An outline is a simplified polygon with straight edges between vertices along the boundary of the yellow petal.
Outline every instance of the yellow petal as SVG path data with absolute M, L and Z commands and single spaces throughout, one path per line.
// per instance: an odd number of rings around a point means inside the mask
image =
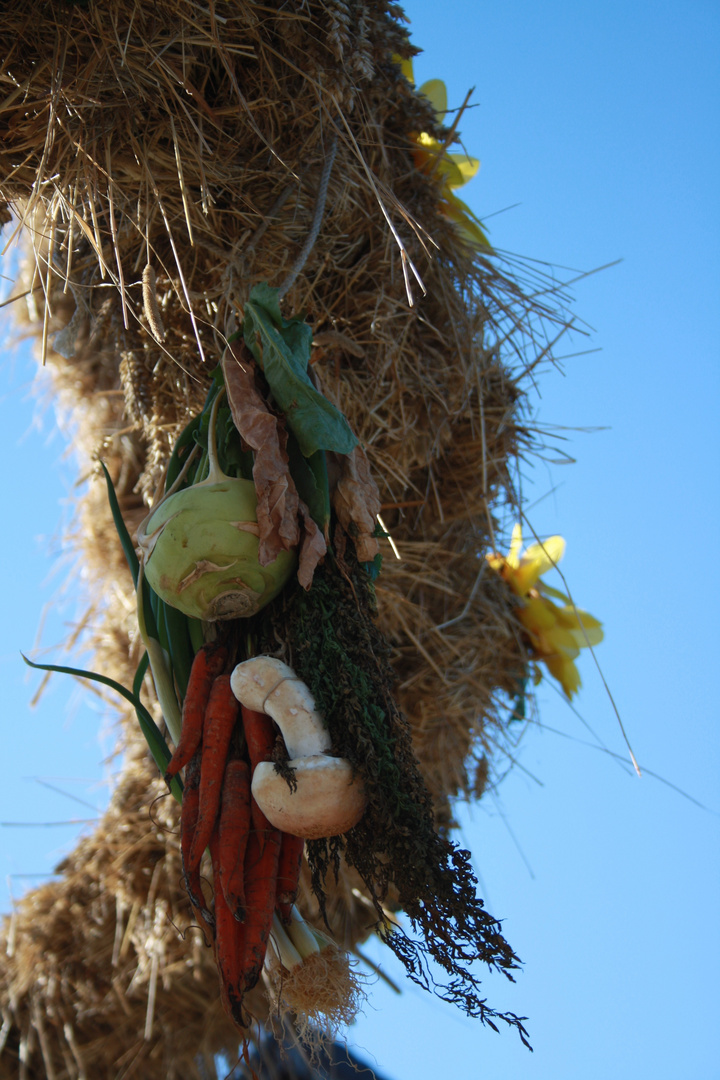
M 488 249 L 491 253 L 492 248 L 478 220 L 467 205 L 450 191 L 446 196 L 443 209 L 446 214 L 459 228 L 464 237 L 471 246 Z
M 589 626 L 583 621 L 581 628 L 573 629 L 571 632 L 579 648 L 589 647 L 593 647 L 601 643 L 604 638 L 604 633 L 601 625 Z
M 510 566 L 515 568 L 519 566 L 519 554 L 522 547 L 522 531 L 520 523 L 516 523 L 513 528 L 512 532 L 510 548 L 507 557 L 507 561 Z
M 604 637 L 602 629 L 587 628 L 585 632 L 582 630 L 576 630 L 572 631 L 576 643 L 579 648 L 589 647 L 593 647 L 601 643 Z
M 501 573 L 506 564 L 506 558 L 498 553 L 489 553 L 484 557 L 492 569 L 499 573 Z
M 578 669 L 572 660 L 559 656 L 547 658 L 545 662 L 550 672 L 560 683 L 568 699 L 572 699 L 573 694 L 577 692 L 582 684 Z
M 550 601 L 544 602 L 541 597 L 526 598 L 525 603 L 518 613 L 518 617 L 524 627 L 530 631 L 539 634 L 543 633 L 557 626 L 557 619 L 556 610 Z
M 541 544 L 533 544 L 525 551 L 520 560 L 518 584 L 520 584 L 524 593 L 534 587 L 539 577 L 558 563 L 564 554 L 565 542 L 561 536 L 554 536 L 549 538 Z
M 540 573 L 544 573 L 560 562 L 564 554 L 566 545 L 565 540 L 560 536 L 553 536 L 540 543 L 530 545 L 523 556 L 523 560 L 535 562 L 542 566 Z
M 413 86 L 415 81 L 414 78 L 413 63 L 411 58 L 404 59 L 394 53 L 392 60 L 399 65 L 402 73 Z
M 604 635 L 601 622 L 588 613 L 568 605 L 558 609 L 558 621 L 571 632 L 578 646 L 583 647 L 590 645 L 594 646 L 603 640 Z
M 529 561 L 525 552 L 520 559 L 520 564 L 515 573 L 517 589 L 520 595 L 527 595 L 535 586 L 539 577 L 543 570 L 543 565 L 539 560 Z
M 461 172 L 450 156 L 444 154 L 436 168 L 436 174 L 443 178 L 443 185 L 445 190 L 442 197 L 451 202 L 454 198 L 452 191 L 455 188 L 460 186 L 464 183 Z
M 441 179 L 444 190 L 442 198 L 453 199 L 452 189 L 463 185 L 465 180 L 459 164 L 453 159 L 458 155 L 449 155 L 445 151 L 442 143 L 426 132 L 422 132 L 414 137 L 424 156 L 419 157 L 416 150 L 415 155 L 415 164 L 421 171 L 428 172 L 432 170 Z
M 445 114 L 447 113 L 447 92 L 445 84 L 441 79 L 431 79 L 421 85 L 418 92 L 428 98 L 440 122 L 444 123 Z
M 518 613 L 519 620 L 529 635 L 534 649 L 543 657 L 554 655 L 562 655 L 573 659 L 579 655 L 580 646 L 576 636 L 579 631 L 563 626 L 559 618 L 560 610 L 551 601 L 535 594 L 527 598 Z
M 556 589 L 549 586 L 544 582 L 538 582 L 537 585 L 538 590 L 543 594 L 553 598 L 553 599 L 562 601 L 564 606 L 572 606 L 568 596 Z
M 543 643 L 546 647 L 547 653 L 561 654 L 573 659 L 579 655 L 579 647 L 573 632 L 556 623 L 554 627 L 545 633 Z
M 464 154 L 453 154 L 448 155 L 456 167 L 461 178 L 458 184 L 453 183 L 452 187 L 462 186 L 474 177 L 480 168 L 480 163 L 479 159 L 472 158 Z

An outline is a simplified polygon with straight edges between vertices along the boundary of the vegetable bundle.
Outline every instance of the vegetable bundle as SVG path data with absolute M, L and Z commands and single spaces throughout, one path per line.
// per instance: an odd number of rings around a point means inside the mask
M 451 976 L 436 992 L 489 1024 L 497 1014 L 526 1038 L 520 1017 L 495 1013 L 487 1004 L 471 965 L 478 959 L 509 977 L 519 962 L 479 898 L 468 855 L 436 832 L 430 799 L 414 758 L 408 725 L 394 701 L 386 644 L 375 626 L 373 581 L 380 568 L 376 538 L 379 504 L 362 452 L 341 413 L 323 396 L 308 373 L 310 329 L 301 318 L 284 319 L 274 291 L 265 286 L 254 289 L 245 312 L 241 339 L 230 344 L 201 416 L 179 440 L 168 473 L 165 498 L 226 482 L 225 468 L 251 475 L 257 495 L 257 561 L 271 572 L 283 554 L 298 559 L 279 568 L 283 583 L 241 602 L 242 614 L 229 600 L 229 583 L 204 632 L 222 635 L 233 672 L 226 698 L 228 720 L 220 750 L 211 745 L 213 784 L 194 778 L 196 735 L 182 754 L 186 720 L 174 762 L 188 762 L 194 785 L 199 784 L 199 810 L 188 812 L 189 854 L 185 868 L 187 887 L 199 915 L 212 919 L 196 880 L 202 850 L 210 842 L 216 882 L 228 878 L 212 828 L 219 811 L 219 836 L 232 832 L 241 817 L 254 823 L 241 829 L 246 894 L 260 877 L 264 882 L 260 907 L 245 935 L 256 942 L 251 956 L 237 941 L 238 886 L 216 889 L 215 929 L 219 949 L 227 933 L 232 956 L 244 955 L 239 970 L 218 957 L 226 1001 L 235 1018 L 241 1020 L 243 992 L 258 979 L 275 906 L 286 922 L 295 887 L 291 882 L 284 900 L 273 885 L 276 863 L 289 844 L 281 835 L 305 837 L 313 892 L 323 915 L 326 873 L 344 858 L 359 874 L 376 914 L 376 927 L 415 981 L 428 988 L 436 985 L 431 960 Z M 194 583 L 205 573 L 227 573 L 202 550 L 192 552 L 198 569 L 185 574 Z M 223 774 L 235 723 L 230 690 L 242 704 L 241 746 L 235 745 Z M 416 940 L 388 917 L 387 903 L 405 910 L 421 940 Z M 253 791 L 235 811 L 229 788 L 250 778 Z M 155 510 L 138 534 L 143 548 L 152 529 Z M 279 649 L 296 663 L 297 673 L 273 655 Z M 229 792 L 218 812 L 222 778 Z M 163 535 L 144 554 L 154 559 Z M 231 567 L 235 587 L 243 576 Z M 269 727 L 268 713 L 281 730 Z M 202 460 L 192 462 L 199 445 Z
M 362 471 L 363 456 L 344 418 L 314 386 L 307 372 L 311 333 L 303 319 L 283 319 L 274 289 L 255 288 L 246 306 L 243 340 L 233 342 L 215 372 L 202 413 L 191 421 L 177 442 L 168 466 L 164 494 L 138 530 L 140 563 L 123 540 L 136 581 L 139 622 L 161 708 L 177 749 L 162 771 L 171 787 L 186 768 L 181 821 L 181 842 L 184 882 L 195 913 L 213 939 L 225 1008 L 239 1026 L 246 1025 L 245 997 L 261 976 L 272 931 L 275 966 L 283 971 L 281 998 L 291 1008 L 312 1017 L 346 1016 L 357 995 L 348 963 L 331 941 L 308 931 L 295 909 L 305 836 L 330 836 L 357 823 L 366 802 L 347 761 L 324 756 L 329 744 L 322 736 L 322 720 L 314 716 L 314 755 L 298 761 L 281 716 L 297 712 L 285 699 L 296 698 L 305 717 L 314 707 L 290 669 L 285 669 L 257 698 L 235 685 L 242 661 L 255 665 L 251 682 L 258 682 L 254 617 L 280 593 L 296 571 L 299 588 L 309 589 L 316 567 L 326 553 L 331 501 L 325 453 L 352 455 Z M 322 955 L 325 971 L 330 953 L 334 975 L 309 995 L 300 976 L 308 970 L 308 959 Z M 347 522 L 359 516 L 366 529 L 372 506 L 358 515 L 359 497 L 355 492 L 341 502 Z M 210 904 L 202 889 L 201 862 L 209 847 L 213 873 L 213 898 Z M 333 820 L 317 819 L 318 793 L 340 805 Z M 290 812 L 276 807 L 298 791 Z M 364 545 L 372 556 L 377 543 L 366 536 Z M 338 787 L 350 788 L 350 813 L 345 809 L 346 793 Z M 295 980 L 286 983 L 290 968 L 297 968 Z M 266 657 L 265 668 L 281 663 Z M 255 798 L 255 779 L 264 776 Z M 371 501 L 375 489 L 366 481 Z
M 227 662 L 228 648 L 214 643 L 200 647 L 193 662 L 183 707 L 183 725 L 179 743 L 165 773 L 168 782 L 186 766 L 181 822 L 181 847 L 184 882 L 197 919 L 212 936 L 225 1009 L 240 1028 L 247 1027 L 248 1017 L 244 1004 L 246 994 L 256 986 L 265 965 L 271 934 L 278 963 L 286 976 L 322 951 L 316 936 L 307 928 L 295 908 L 304 846 L 304 837 L 278 829 L 268 820 L 251 790 L 251 779 L 260 765 L 274 759 L 277 732 L 269 716 L 240 705 L 234 693 L 229 674 L 221 673 Z M 347 963 L 338 958 L 336 962 L 345 979 L 325 985 L 322 999 L 303 1002 L 306 1011 L 328 1015 L 347 1010 L 346 996 L 355 987 Z M 209 846 L 213 875 L 213 905 L 208 904 L 201 881 L 201 860 Z M 338 953 L 332 942 L 322 940 L 323 948 Z
M 490 1009 L 471 966 L 479 960 L 509 977 L 520 963 L 480 899 L 468 855 L 436 832 L 430 798 L 413 753 L 409 727 L 394 701 L 386 644 L 374 621 L 374 581 L 381 567 L 376 538 L 379 502 L 364 454 L 342 414 L 323 395 L 308 372 L 311 331 L 302 318 L 284 319 L 274 290 L 262 285 L 251 291 L 242 328 L 214 373 L 204 409 L 183 431 L 169 460 L 164 494 L 138 529 L 139 562 L 114 502 L 114 516 L 136 585 L 140 631 L 147 650 L 130 695 L 158 766 L 178 798 L 180 770 L 186 769 L 182 801 L 183 877 L 196 917 L 213 937 L 225 1008 L 239 1026 L 248 1023 L 243 1000 L 260 978 L 271 941 L 280 968 L 288 972 L 305 934 L 322 954 L 315 935 L 302 929 L 294 908 L 305 839 L 313 894 L 324 917 L 326 874 L 344 859 L 358 872 L 376 916 L 375 928 L 404 964 L 410 978 L 493 1026 L 496 1017 L 515 1027 L 526 1042 L 522 1018 Z M 177 748 L 172 756 L 139 697 L 148 662 L 167 728 Z M 213 903 L 202 890 L 201 861 L 209 847 L 213 871 Z M 387 907 L 405 910 L 418 941 L 391 918 Z M 320 1012 L 315 990 L 302 1007 L 312 1016 Z M 430 960 L 451 976 L 447 984 L 437 983 Z M 353 998 L 353 984 L 345 963 L 344 993 Z M 296 662 L 297 673 L 272 654 L 279 652 Z M 288 1004 L 287 983 L 281 980 L 281 998 Z M 292 718 L 310 719 L 306 730 Z

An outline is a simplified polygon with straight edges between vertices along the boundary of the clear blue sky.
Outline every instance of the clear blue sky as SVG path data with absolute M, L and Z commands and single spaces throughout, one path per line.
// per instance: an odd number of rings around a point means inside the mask
M 480 174 L 460 193 L 489 224 L 496 247 L 561 267 L 560 278 L 622 258 L 623 262 L 574 286 L 575 313 L 590 329 L 558 351 L 600 350 L 542 371 L 533 403 L 541 424 L 606 431 L 560 431 L 574 466 L 538 465 L 524 476 L 536 531 L 567 537 L 563 568 L 577 601 L 605 622 L 606 640 L 596 651 L 641 763 L 718 812 L 720 806 L 716 639 L 720 593 L 714 544 L 718 536 L 720 232 L 717 187 L 720 170 L 720 7 L 714 2 L 546 3 L 414 0 L 406 5 L 414 41 L 426 50 L 415 62 L 416 79 L 444 78 L 452 108 L 475 85 L 474 103 L 461 126 L 467 151 L 483 160 Z M 497 1036 L 410 986 L 377 946 L 375 954 L 404 987 L 399 999 L 380 983 L 350 1037 L 393 1080 L 467 1076 L 507 1080 L 675 1080 L 720 1078 L 716 1033 L 718 1011 L 720 821 L 651 777 L 633 778 L 603 753 L 572 740 L 592 737 L 549 686 L 541 688 L 539 723 L 524 732 L 516 766 L 493 797 L 460 814 L 491 911 L 504 919 L 506 934 L 527 965 L 514 987 L 493 976 L 485 983 L 490 1002 L 526 1015 L 536 1053 L 529 1055 L 510 1032 Z M 5 352 L 0 397 L 5 442 L 3 563 L 6 579 L 0 660 L 5 695 L 6 776 L 0 795 L 0 821 L 60 821 L 93 813 L 26 777 L 58 777 L 62 788 L 100 807 L 111 737 L 97 743 L 104 716 L 95 703 L 56 680 L 39 710 L 27 708 L 36 680 L 26 681 L 17 650 L 32 648 L 44 605 L 52 605 L 42 642 L 59 643 L 74 606 L 59 595 L 64 567 L 48 582 L 62 517 L 68 518 L 73 469 L 55 464 L 66 443 L 47 413 L 39 430 L 31 427 L 40 407 L 28 398 L 29 362 Z M 0 866 L 4 874 L 47 872 L 77 830 L 0 828 Z M 608 747 L 621 755 L 624 748 L 612 710 L 590 657 L 582 657 L 579 712 Z M 18 894 L 27 880 L 15 877 L 11 888 Z

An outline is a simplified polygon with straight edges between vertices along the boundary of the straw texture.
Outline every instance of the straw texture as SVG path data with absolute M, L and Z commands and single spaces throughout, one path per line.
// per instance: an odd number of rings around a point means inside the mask
M 520 635 L 500 579 L 484 572 L 483 552 L 495 546 L 495 511 L 518 500 L 513 480 L 521 457 L 535 450 L 524 420 L 524 381 L 567 325 L 562 311 L 527 298 L 539 288 L 489 250 L 471 248 L 439 208 L 438 177 L 417 170 L 412 151 L 419 131 L 444 139 L 431 107 L 404 78 L 392 56 L 413 54 L 400 7 L 382 0 L 309 0 L 289 4 L 176 0 L 45 3 L 10 0 L 0 23 L 0 206 L 6 239 L 21 236 L 28 254 L 15 311 L 36 333 L 41 360 L 52 368 L 58 408 L 71 427 L 81 475 L 90 477 L 79 511 L 76 540 L 93 600 L 84 621 L 96 668 L 129 685 L 139 656 L 133 597 L 95 463 L 101 458 L 110 469 L 131 532 L 147 512 L 178 434 L 204 401 L 210 377 L 253 284 L 286 285 L 285 312 L 306 311 L 314 329 L 313 372 L 324 393 L 344 411 L 367 452 L 381 495 L 383 520 L 402 558 L 384 541 L 378 596 L 380 625 L 392 644 L 398 701 L 412 725 L 414 746 L 442 828 L 452 825 L 451 800 L 483 785 L 506 745 L 504 717 L 526 660 Z M 236 1053 L 236 1038 L 221 1012 L 211 953 L 187 926 L 189 911 L 180 888 L 174 808 L 153 779 L 133 724 L 124 718 L 125 772 L 101 826 L 63 865 L 64 879 L 27 895 L 5 928 L 0 991 L 6 1022 L 0 1076 L 190 1077 L 220 1048 Z M 344 872 L 328 903 L 331 924 L 341 946 L 362 940 L 369 919 L 356 879 Z

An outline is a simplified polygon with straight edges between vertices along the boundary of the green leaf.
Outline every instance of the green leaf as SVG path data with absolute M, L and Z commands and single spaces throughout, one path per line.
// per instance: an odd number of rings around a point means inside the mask
M 100 462 L 105 476 L 108 494 L 108 498 L 115 527 L 136 589 L 139 575 L 139 561 L 131 538 L 124 521 L 110 475 L 104 463 Z M 143 595 L 146 601 L 145 608 L 148 613 L 148 633 L 157 639 L 158 633 L 154 610 L 152 606 L 151 588 L 143 580 Z
M 142 687 L 142 684 L 149 667 L 149 654 L 145 651 L 138 665 L 134 679 L 132 691 L 134 696 L 139 700 Z
M 147 594 L 153 597 L 157 605 L 158 621 L 162 628 L 162 635 L 167 641 L 167 630 L 163 611 L 161 610 L 162 602 L 143 578 L 142 583 L 143 588 L 138 588 L 136 595 L 137 601 L 137 615 L 140 634 L 147 651 L 155 689 L 165 722 L 173 740 L 177 743 L 180 737 L 182 722 L 181 711 L 178 704 L 175 684 L 168 650 L 163 646 L 157 636 L 148 632 L 148 624 L 152 614 L 147 603 Z
M 22 658 L 27 665 L 38 670 L 68 674 L 100 683 L 111 688 L 133 705 L 142 731 L 154 760 L 161 774 L 164 775 L 172 755 L 164 737 L 150 714 L 137 695 L 112 679 L 97 673 L 65 666 L 35 663 L 21 653 Z M 170 784 L 171 792 L 178 802 L 182 804 L 182 785 L 176 776 Z M 138 668 L 139 673 L 145 661 L 144 657 Z M 138 676 L 136 672 L 135 684 L 138 684 Z
M 527 700 L 527 686 L 528 680 L 527 676 L 523 676 L 516 679 L 517 692 L 514 697 L 511 697 L 511 711 L 508 720 L 510 723 L 519 721 L 523 722 L 526 720 Z
M 184 699 L 194 656 L 191 646 L 188 628 L 188 618 L 184 613 L 161 601 L 164 618 L 167 642 L 167 650 L 169 654 L 171 668 L 179 693 L 181 701 Z
M 306 504 L 314 520 L 323 532 L 330 518 L 330 504 L 326 457 L 325 451 L 318 451 L 307 459 L 300 453 L 297 441 L 292 431 L 288 431 L 288 454 L 290 471 L 300 497 Z
M 233 420 L 229 407 L 221 406 L 218 410 L 216 422 L 216 433 L 217 451 L 220 467 L 227 475 L 251 480 L 254 460 L 252 451 L 243 448 L 242 440 Z
M 382 555 L 378 552 L 372 561 L 361 564 L 365 570 L 371 582 L 375 582 L 379 576 L 382 566 Z
M 139 564 L 135 548 L 122 516 L 113 483 L 105 465 L 101 460 L 100 464 L 105 476 L 108 493 L 108 498 L 115 527 L 129 568 L 133 579 L 133 583 L 137 587 Z
M 314 480 L 315 489 L 317 493 L 317 501 L 314 508 L 308 504 L 315 521 L 326 535 L 330 520 L 330 507 L 329 484 L 326 453 L 320 450 L 306 460 Z
M 152 755 L 161 774 L 165 775 L 168 760 L 167 755 L 170 751 L 164 738 L 140 700 L 143 680 L 148 670 L 150 662 L 149 654 L 146 650 L 139 663 L 133 682 L 133 703 L 138 721 Z M 182 781 L 176 776 L 169 787 L 177 802 L 182 803 Z M 123 692 L 124 688 L 110 680 L 110 685 L 119 692 Z M 87 677 L 102 681 L 101 678 L 89 673 Z
M 192 450 L 196 442 L 196 433 L 200 424 L 201 414 L 191 420 L 182 431 L 175 444 L 168 465 L 165 486 L 166 491 L 173 485 L 184 465 L 188 455 Z
M 302 454 L 308 458 L 318 450 L 332 450 L 349 455 L 358 442 L 343 414 L 314 387 L 307 372 L 312 341 L 312 329 L 301 317 L 284 320 L 280 312 L 276 290 L 264 284 L 253 288 L 246 306 L 243 326 L 245 341 L 264 373 L 274 398 L 296 437 Z
M 142 588 L 143 609 L 148 636 L 159 642 L 162 649 L 169 654 L 169 647 L 163 609 L 163 602 L 143 577 Z
M 258 283 L 251 291 L 249 301 L 264 310 L 275 326 L 282 326 L 285 321 L 282 315 L 279 304 L 278 289 L 266 283 Z
M 204 643 L 204 639 L 203 624 L 201 620 L 194 618 L 188 617 L 188 629 L 193 652 L 194 654 L 201 648 Z

